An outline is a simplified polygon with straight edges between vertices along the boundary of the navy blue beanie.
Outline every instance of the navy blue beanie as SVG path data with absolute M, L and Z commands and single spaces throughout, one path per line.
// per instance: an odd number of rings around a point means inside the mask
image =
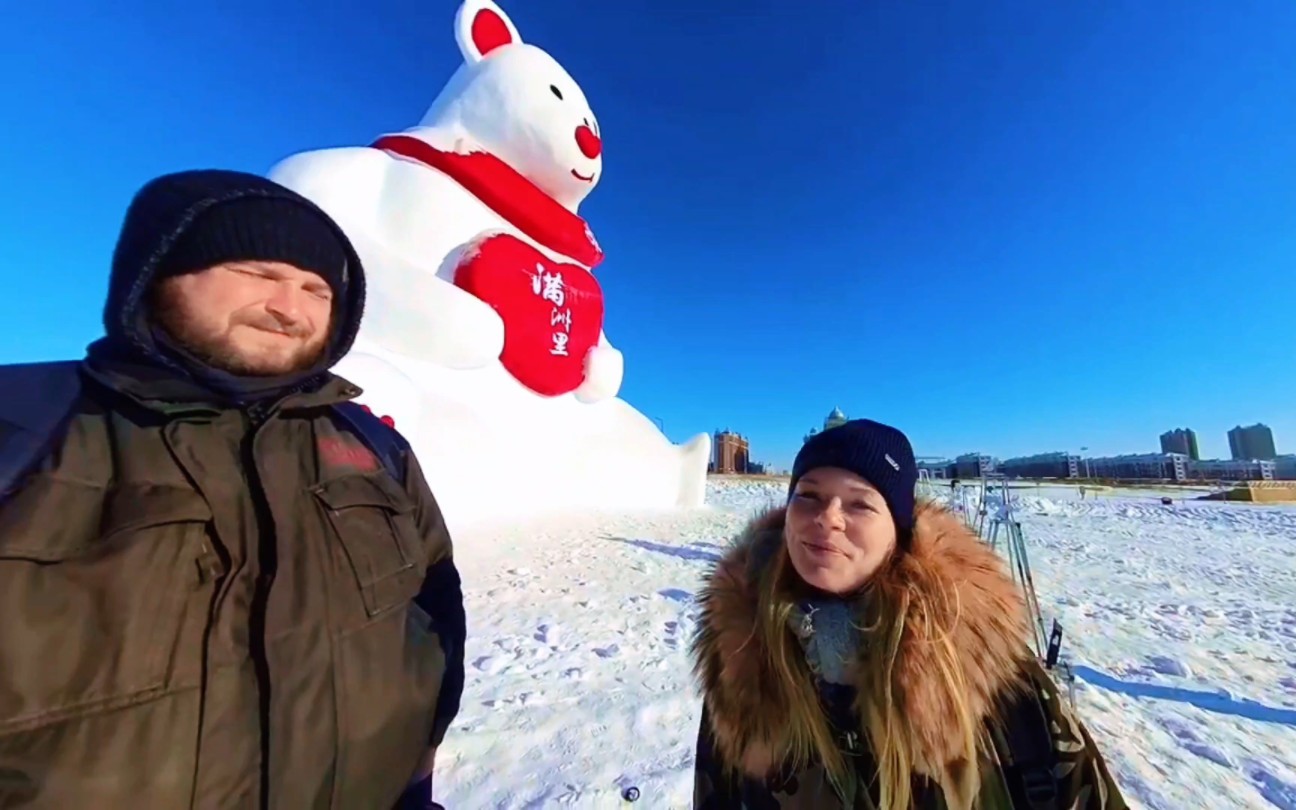
M 314 207 L 283 196 L 245 196 L 213 205 L 197 216 L 178 238 L 159 264 L 159 274 L 169 276 L 204 270 L 223 263 L 239 261 L 277 261 L 317 274 L 328 283 L 338 301 L 345 299 L 348 280 L 348 245 L 331 219 Z
M 883 497 L 891 512 L 897 529 L 907 533 L 912 530 L 918 472 L 913 450 L 907 437 L 897 429 L 868 419 L 856 419 L 826 430 L 811 437 L 797 454 L 792 469 L 789 493 L 790 498 L 800 477 L 811 470 L 824 467 L 835 467 L 855 473 L 875 487 Z

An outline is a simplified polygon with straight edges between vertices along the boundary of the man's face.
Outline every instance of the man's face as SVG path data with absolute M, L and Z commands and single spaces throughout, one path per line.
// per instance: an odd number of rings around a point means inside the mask
M 321 276 L 281 262 L 246 261 L 226 263 L 201 271 L 172 276 L 159 282 L 154 299 L 153 318 L 178 344 L 213 367 L 242 376 L 279 376 L 311 368 L 318 362 L 330 335 L 333 291 Z

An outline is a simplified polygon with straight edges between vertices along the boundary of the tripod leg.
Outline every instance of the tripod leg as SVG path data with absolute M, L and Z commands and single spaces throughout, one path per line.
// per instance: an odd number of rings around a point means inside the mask
M 1037 642 L 1037 652 L 1043 657 L 1048 634 L 1045 629 L 1043 618 L 1031 572 L 1023 534 L 1019 523 L 1013 522 L 1008 529 L 1016 552 L 1018 575 L 1020 577 L 1032 624 L 1032 630 Z

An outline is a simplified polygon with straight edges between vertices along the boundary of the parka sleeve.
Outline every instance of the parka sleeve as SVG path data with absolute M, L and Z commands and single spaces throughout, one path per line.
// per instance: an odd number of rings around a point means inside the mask
M 1128 810 L 1128 806 L 1098 747 L 1087 729 L 1066 701 L 1052 680 L 1040 669 L 1040 691 L 1046 713 L 1051 719 L 1052 732 L 1058 762 L 1056 769 L 1059 807 L 1081 810 Z
M 452 542 L 441 511 L 414 455 L 411 451 L 407 456 L 406 488 L 416 503 L 416 521 L 428 552 L 428 565 L 424 580 L 415 601 L 432 619 L 445 657 L 445 670 L 438 698 L 430 744 L 434 748 L 439 746 L 459 709 L 464 683 L 464 648 L 466 637 L 466 618 L 460 575 L 454 562 Z

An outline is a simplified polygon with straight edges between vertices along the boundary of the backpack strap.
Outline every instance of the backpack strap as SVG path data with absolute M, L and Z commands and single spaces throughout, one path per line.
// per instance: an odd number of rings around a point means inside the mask
M 1048 715 L 1042 702 L 1037 685 L 1031 682 L 1028 693 L 1019 695 L 1009 704 L 1003 715 L 1003 729 L 1008 751 L 1001 753 L 1003 770 L 1013 801 L 1013 806 L 1022 810 L 1056 810 L 1058 806 L 1058 791 L 1055 770 L 1058 760 Z
M 79 361 L 54 362 L 6 365 L 0 366 L 0 391 L 4 392 L 0 400 L 0 505 L 18 489 L 27 475 L 48 455 L 62 435 L 73 414 L 82 390 Z
M 410 450 L 409 442 L 394 428 L 389 426 L 367 409 L 357 403 L 349 401 L 333 405 L 333 411 L 343 426 L 355 435 L 379 458 L 389 475 L 404 487 L 405 481 L 406 457 Z

